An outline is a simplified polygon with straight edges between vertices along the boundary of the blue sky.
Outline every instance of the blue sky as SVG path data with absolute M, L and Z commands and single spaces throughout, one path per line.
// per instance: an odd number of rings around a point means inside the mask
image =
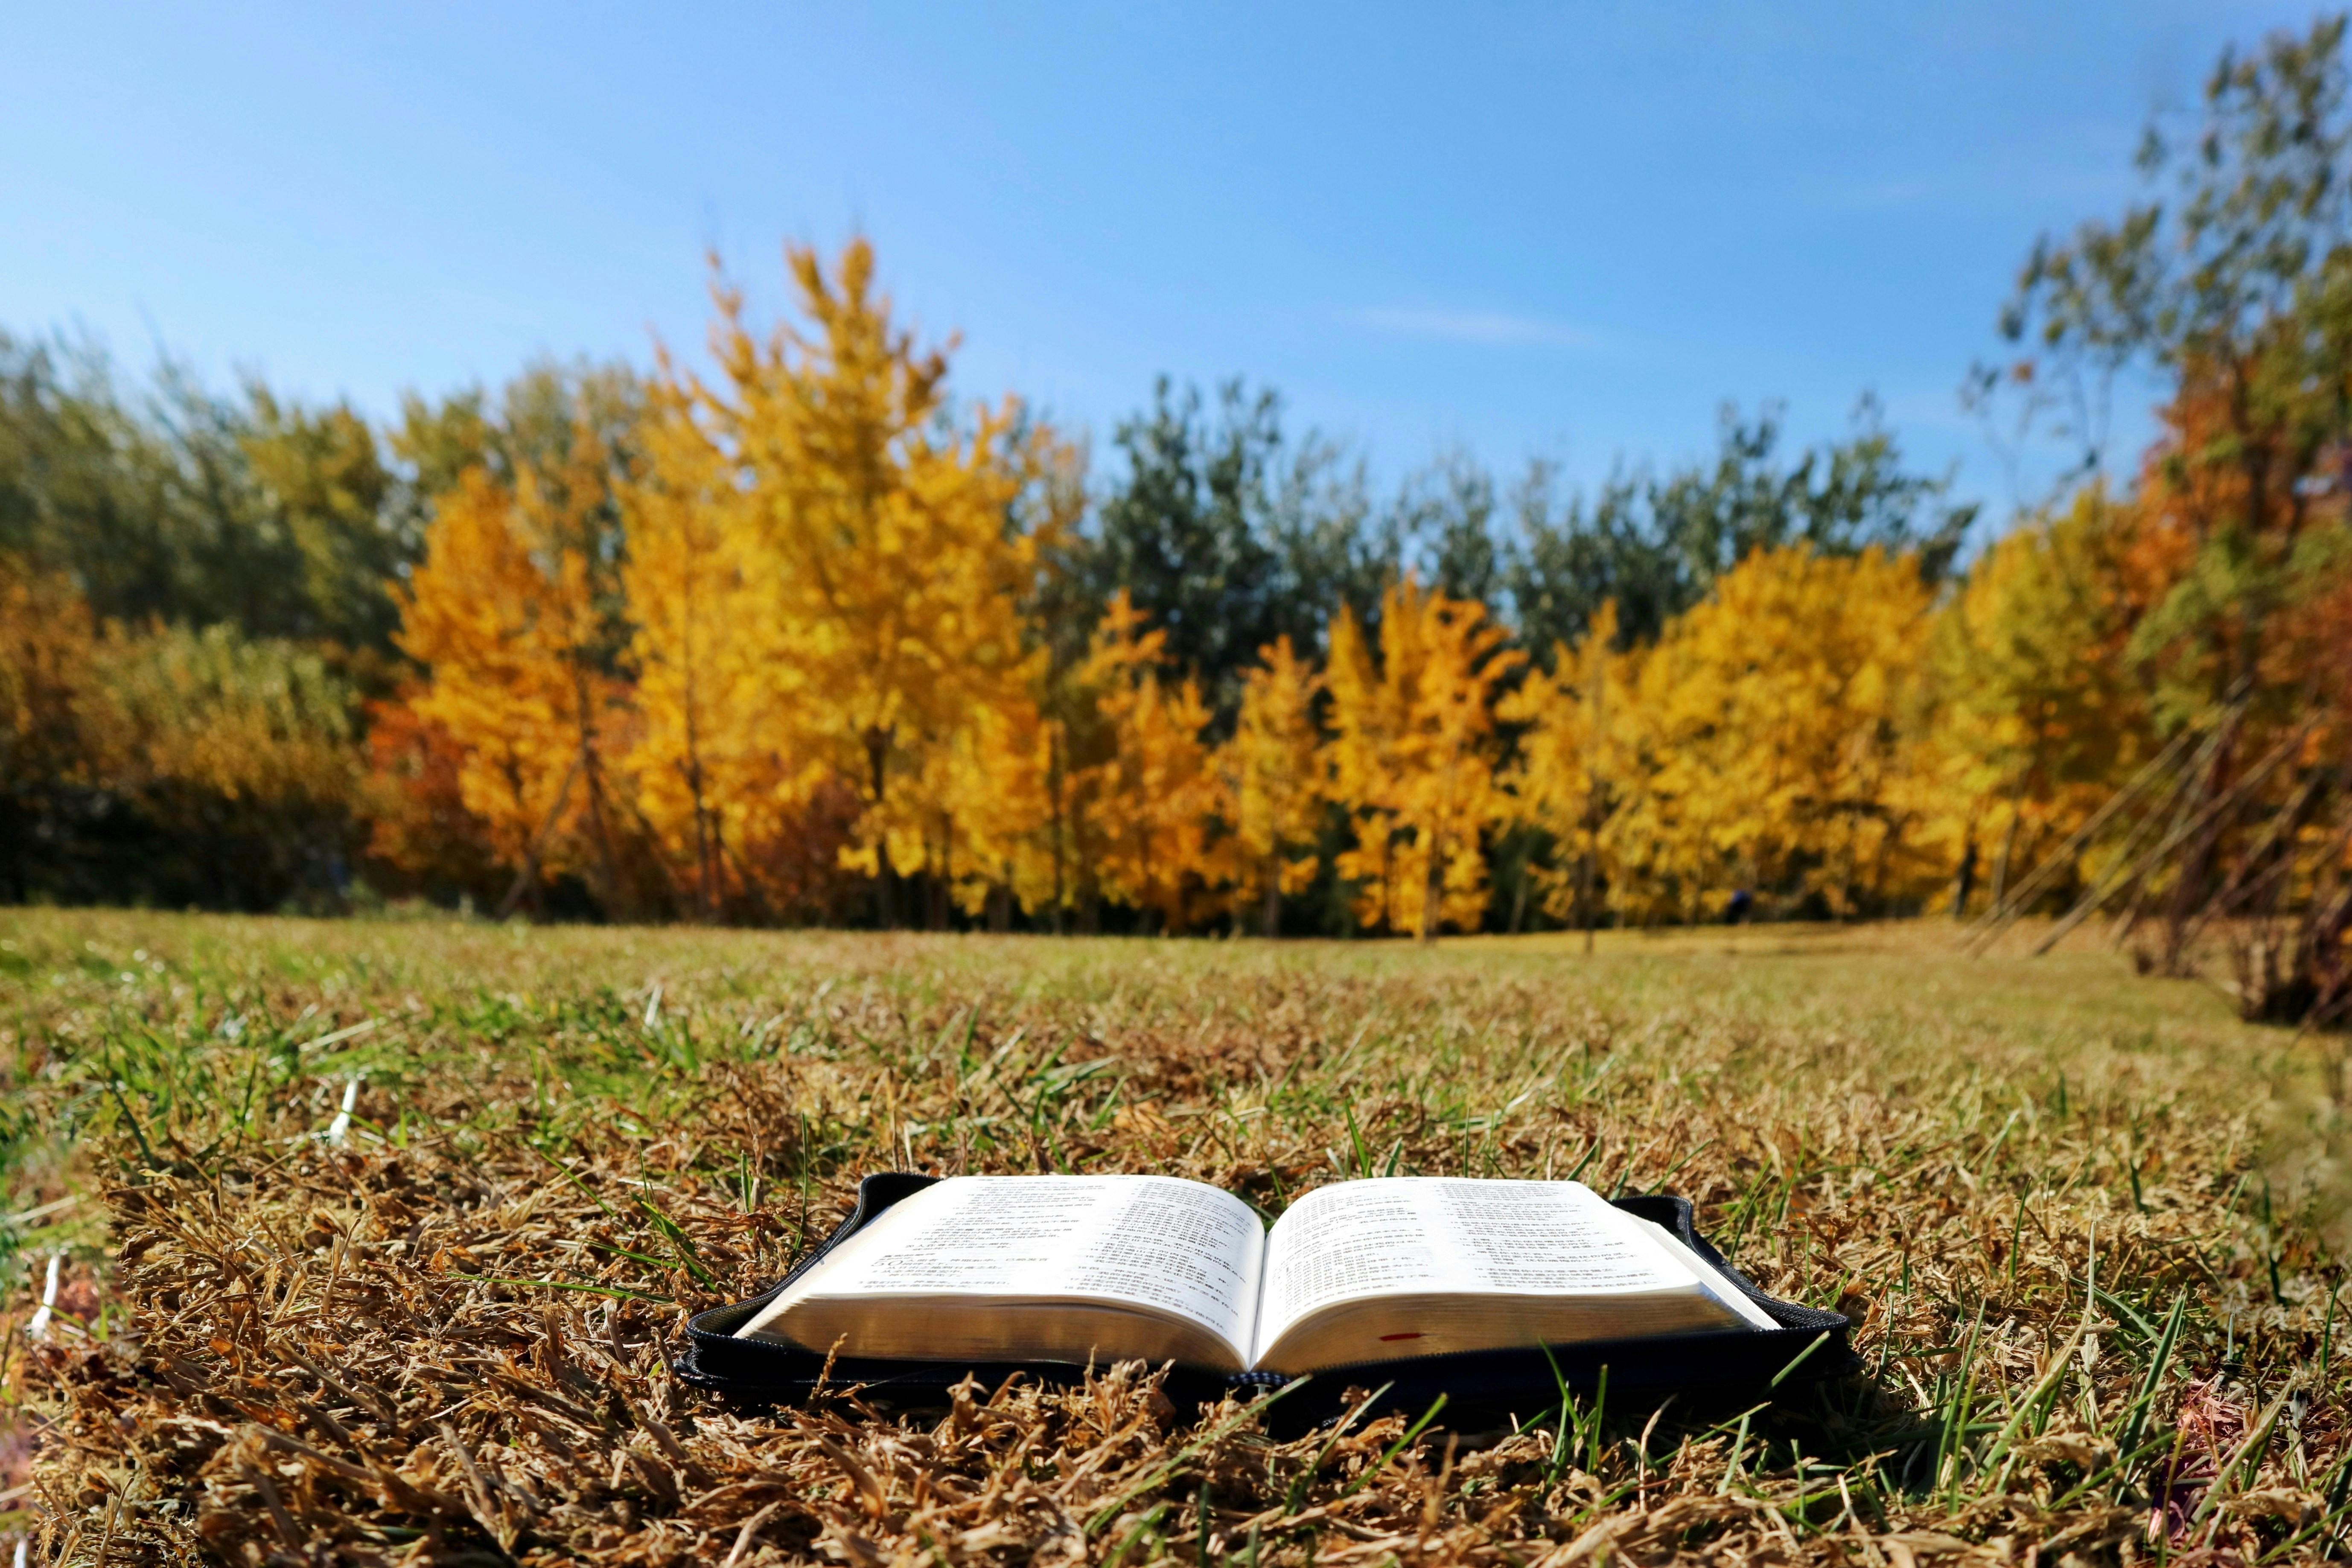
M 1835 435 L 1867 389 L 1920 465 L 1959 464 L 1962 489 L 2003 515 L 2049 462 L 2029 452 L 2017 480 L 1955 395 L 2035 234 L 2117 209 L 2135 191 L 2129 154 L 2151 110 L 2187 107 L 2221 46 L 2309 21 L 2307 11 L 2221 3 L 2000 4 L 1957 5 L 1180 6 L 20 6 L 0 56 L 0 326 L 89 329 L 135 365 L 166 344 L 217 382 L 249 368 L 296 394 L 391 410 L 402 389 L 498 380 L 534 353 L 646 356 L 654 336 L 690 348 L 701 340 L 707 248 L 772 309 L 782 301 L 780 246 L 869 234 L 899 307 L 927 331 L 962 333 L 956 384 L 970 396 L 1012 390 L 1106 442 L 1160 372 L 1207 381 L 1238 374 L 1281 389 L 1295 420 L 1353 440 L 1389 479 L 1456 443 L 1507 469 L 1543 454 L 1589 485 L 1621 459 L 1685 460 L 1708 451 L 1719 403 L 1782 399 L 1799 437 Z M 2146 427 L 2128 405 L 2117 422 L 2126 447 Z

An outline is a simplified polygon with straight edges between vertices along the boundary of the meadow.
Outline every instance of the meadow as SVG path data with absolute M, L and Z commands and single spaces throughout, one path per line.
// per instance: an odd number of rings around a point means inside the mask
M 2342 1040 L 2244 1025 L 2210 985 L 2140 977 L 2101 941 L 2026 958 L 2031 931 L 1971 960 L 1945 923 L 1603 933 L 1591 955 L 1576 937 L 1335 943 L 727 931 L 16 910 L 0 913 L 0 1063 L 7 1064 L 0 1528 L 31 1536 L 35 1562 L 1123 1563 L 1387 1563 L 2137 1562 L 2311 1559 L 2338 1549 L 2352 1478 L 2340 1363 Z M 1075 1388 L 976 1387 L 947 1412 L 885 1413 L 847 1387 L 805 1409 L 733 1410 L 671 1375 L 684 1315 L 761 1289 L 842 1215 L 865 1172 L 1160 1171 L 1223 1184 L 1271 1215 L 1319 1182 L 1381 1173 L 1576 1176 L 1605 1193 L 1672 1191 L 1697 1201 L 1700 1228 L 1769 1291 L 1852 1314 L 1863 1373 L 1730 1407 L 1570 1398 L 1478 1434 L 1398 1413 L 1288 1436 L 1250 1404 L 1178 1411 L 1148 1367 L 1099 1368 Z M 43 1334 L 28 1332 L 47 1259 L 62 1253 L 61 1292 Z

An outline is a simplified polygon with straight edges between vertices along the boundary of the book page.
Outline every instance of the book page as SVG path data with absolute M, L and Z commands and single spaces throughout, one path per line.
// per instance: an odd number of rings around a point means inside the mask
M 1587 1296 L 1689 1289 L 1703 1283 L 1690 1268 L 1643 1231 L 1641 1222 L 1612 1207 L 1580 1183 L 1444 1178 L 1384 1178 L 1339 1184 L 1308 1194 L 1282 1215 L 1270 1235 L 1254 1353 L 1262 1354 L 1291 1324 L 1340 1300 L 1382 1294 L 1509 1293 Z
M 1202 1184 L 1161 1176 L 952 1177 L 904 1200 L 843 1245 L 738 1333 L 753 1334 L 800 1300 L 813 1297 L 974 1296 L 1020 1300 L 1100 1300 L 1175 1312 L 1210 1329 L 1246 1359 L 1263 1258 L 1264 1231 L 1255 1213 L 1238 1199 Z
M 1644 1219 L 1643 1223 L 1659 1244 L 1687 1264 L 1714 1298 L 1728 1308 L 1752 1327 L 1770 1332 L 1782 1327 L 1735 1285 L 1664 1226 Z

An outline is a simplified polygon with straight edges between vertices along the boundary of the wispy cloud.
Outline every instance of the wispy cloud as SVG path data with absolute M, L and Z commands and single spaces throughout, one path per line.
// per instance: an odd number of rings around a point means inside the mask
M 1933 194 L 1930 184 L 1923 180 L 1889 180 L 1877 182 L 1866 182 L 1847 187 L 1843 194 L 1847 205 L 1865 207 L 1881 207 L 1911 205 L 1926 200 Z
M 1575 326 L 1507 312 L 1432 309 L 1378 308 L 1357 312 L 1358 321 L 1383 332 L 1468 343 L 1506 346 L 1586 347 L 1594 342 L 1593 333 Z

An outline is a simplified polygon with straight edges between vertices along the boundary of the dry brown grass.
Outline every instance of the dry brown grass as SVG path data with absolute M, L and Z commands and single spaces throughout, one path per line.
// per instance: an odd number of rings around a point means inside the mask
M 2338 1046 L 2244 1027 L 2195 985 L 2135 980 L 2102 950 L 1967 962 L 1937 927 L 1618 938 L 1591 960 L 1559 940 L 1380 947 L 562 931 L 25 912 L 0 916 L 6 1053 L 16 1057 L 13 1211 L 91 1195 L 15 1229 L 4 1387 L 21 1406 L 7 1479 L 37 1560 L 782 1562 L 1476 1562 L 2248 1560 L 2326 1552 L 2347 1520 L 2347 1436 L 2333 1322 Z M 883 1413 L 848 1388 L 806 1410 L 731 1411 L 670 1376 L 683 1314 L 761 1288 L 845 1209 L 859 1173 L 904 1164 L 931 1170 L 1131 1169 L 1198 1176 L 1276 1210 L 1316 1183 L 1370 1172 L 1559 1174 L 1696 1198 L 1703 1227 L 1769 1290 L 1853 1313 L 1868 1375 L 1754 1409 L 1529 1408 L 1517 1433 L 1406 1435 L 1401 1417 L 1284 1440 L 1250 1407 L 1178 1411 L 1145 1368 L 1112 1368 L 1069 1390 L 974 1387 L 949 1412 Z M 46 1340 L 24 1339 L 32 1265 L 68 1250 L 67 1312 Z M 342 1146 L 320 1138 L 357 1072 L 359 1120 Z

